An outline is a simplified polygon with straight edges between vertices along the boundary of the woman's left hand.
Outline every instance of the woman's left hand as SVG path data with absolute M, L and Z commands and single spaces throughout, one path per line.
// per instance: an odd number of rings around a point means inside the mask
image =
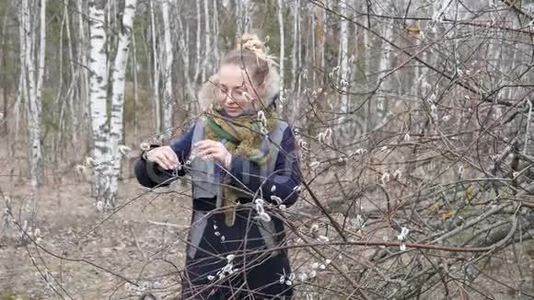
M 219 163 L 228 169 L 230 168 L 232 155 L 225 147 L 221 142 L 206 139 L 198 142 L 193 145 L 192 153 L 194 153 L 202 159 L 212 159 Z

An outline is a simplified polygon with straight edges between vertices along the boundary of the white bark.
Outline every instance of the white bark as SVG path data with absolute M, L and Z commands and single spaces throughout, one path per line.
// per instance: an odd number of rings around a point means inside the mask
M 298 27 L 300 16 L 300 12 L 299 8 L 300 0 L 298 0 L 294 3 L 293 10 L 293 36 L 292 59 L 292 81 L 291 88 L 294 94 L 295 93 L 298 75 L 299 73 L 298 66 L 299 68 L 298 55 L 299 50 L 298 45 L 299 25 Z
M 348 48 L 349 40 L 349 25 L 347 20 L 343 19 L 342 18 L 340 26 L 340 39 L 339 58 L 339 62 L 340 70 L 338 78 L 338 88 L 344 92 L 340 95 L 341 111 L 343 113 L 348 113 L 350 110 L 350 99 L 349 94 L 345 93 L 348 89 L 348 85 L 350 81 L 351 74 L 349 64 L 349 46 Z M 343 16 L 350 17 L 348 8 L 346 2 L 340 2 L 340 11 Z
M 63 30 L 67 17 L 67 6 L 65 5 L 63 11 L 63 15 L 61 21 L 59 35 L 59 52 L 58 50 L 59 60 L 58 64 L 59 66 L 58 85 L 56 97 L 55 102 L 57 107 L 59 107 L 59 116 L 57 117 L 59 121 L 58 128 L 58 132 L 55 138 L 53 149 L 54 153 L 54 162 L 58 163 L 57 162 L 57 158 L 62 155 L 62 153 L 65 147 L 62 147 L 61 144 L 63 140 L 65 117 L 64 119 L 65 109 L 65 100 L 72 98 L 67 94 L 64 98 L 62 97 L 63 85 L 63 34 Z M 64 0 L 63 4 L 66 4 Z
M 323 9 L 321 14 L 321 18 L 323 26 L 322 25 L 323 30 L 320 49 L 321 53 L 321 69 L 325 72 L 327 72 L 326 67 L 326 57 L 325 53 L 326 49 L 326 38 L 328 34 L 328 25 L 327 18 L 328 16 L 326 10 Z M 325 0 L 325 3 L 326 7 L 330 7 L 330 0 Z
M 42 86 L 45 70 L 45 64 L 46 42 L 46 8 L 47 0 L 40 0 L 40 25 L 39 60 L 39 66 L 37 80 L 37 88 L 35 92 L 37 101 L 39 104 L 39 110 L 41 109 L 40 106 L 42 95 Z
M 249 32 L 251 24 L 249 6 L 249 0 L 236 0 L 236 19 L 237 37 L 239 37 L 244 33 Z
M 393 50 L 391 46 L 387 42 L 383 41 L 381 49 L 384 53 L 380 56 L 378 66 L 380 67 L 376 74 L 381 74 L 377 80 L 377 84 L 381 82 L 381 90 L 386 91 L 391 91 L 392 85 L 392 78 L 386 78 L 383 82 L 382 79 L 383 75 L 388 73 L 391 67 L 392 52 Z M 376 111 L 376 115 L 378 120 L 376 120 L 375 124 L 382 124 L 382 119 L 386 116 L 387 112 L 388 103 L 387 99 L 383 93 L 379 93 L 377 98 Z M 386 40 L 391 41 L 393 38 L 393 24 L 392 20 L 387 20 L 389 21 L 384 22 L 383 35 Z
M 297 97 L 300 97 L 301 79 L 302 72 L 301 67 L 301 58 L 300 37 L 301 33 L 300 26 L 300 13 L 301 1 L 297 0 L 294 4 L 293 9 L 293 37 L 292 60 L 292 82 L 291 86 L 293 101 L 292 100 L 291 116 L 291 120 L 296 122 L 298 118 L 299 108 L 300 99 Z
M 25 69 L 25 80 L 27 92 L 24 93 L 27 104 L 30 152 L 30 164 L 31 184 L 35 191 L 42 183 L 43 173 L 43 168 L 41 142 L 41 107 L 42 83 L 44 74 L 46 42 L 46 0 L 40 0 L 40 7 L 39 22 L 40 20 L 39 43 L 38 70 L 35 70 L 36 63 L 34 53 L 36 47 L 35 38 L 32 22 L 32 17 L 30 4 L 28 0 L 21 1 L 21 25 L 23 29 L 21 37 L 21 48 L 24 52 L 23 62 L 20 69 Z
M 115 207 L 116 197 L 118 189 L 118 178 L 120 174 L 121 166 L 121 154 L 119 151 L 119 145 L 123 144 L 124 135 L 123 122 L 125 83 L 126 68 L 133 29 L 133 23 L 135 15 L 137 0 L 126 0 L 122 20 L 122 29 L 119 36 L 118 45 L 116 54 L 112 70 L 112 82 L 111 112 L 110 135 L 110 139 L 112 150 L 112 155 L 113 169 L 110 180 L 110 193 L 105 202 L 106 206 Z
M 205 51 L 202 69 L 202 81 L 203 83 L 206 79 L 206 72 L 212 73 L 211 72 L 211 59 L 212 55 L 211 50 L 211 45 L 210 41 L 211 37 L 210 22 L 210 14 L 209 9 L 208 0 L 204 0 L 205 27 Z
M 107 69 L 108 59 L 106 49 L 106 44 L 107 38 L 105 24 L 105 15 L 104 8 L 106 0 L 93 0 L 89 2 L 89 16 L 90 22 L 89 27 L 90 37 L 89 70 L 90 74 L 89 79 L 89 97 L 91 116 L 93 144 L 93 158 L 96 165 L 94 169 L 95 173 L 95 189 L 97 201 L 104 201 L 109 198 L 110 190 L 111 152 L 112 150 L 109 143 L 109 135 L 107 123 L 107 88 L 108 76 Z
M 89 116 L 90 108 L 88 98 L 89 100 L 89 93 L 88 89 L 89 85 L 89 73 L 85 67 L 78 68 L 81 78 L 79 88 L 79 97 L 80 102 L 79 107 L 81 111 L 80 113 L 84 118 L 83 123 L 88 125 L 91 123 L 87 119 Z M 86 42 L 86 31 L 84 27 L 84 20 L 83 16 L 80 12 L 78 15 L 78 41 L 79 39 L 77 58 L 78 56 L 78 61 L 82 63 L 82 66 L 88 66 L 86 53 L 85 49 L 87 49 Z M 82 0 L 77 0 L 76 5 L 78 11 L 84 11 Z M 76 131 L 79 128 L 75 128 Z
M 19 122 L 21 114 L 21 105 L 24 105 L 24 101 L 29 98 L 28 97 L 27 81 L 25 64 L 26 51 L 26 47 L 25 28 L 30 26 L 26 26 L 26 16 L 25 11 L 27 8 L 28 3 L 22 0 L 19 10 L 19 39 L 20 49 L 19 53 L 20 71 L 18 88 L 17 95 L 17 99 L 15 105 L 14 111 L 15 117 L 15 143 L 19 140 L 18 136 L 19 132 Z M 12 153 L 13 156 L 16 153 Z
M 164 31 L 163 29 L 164 39 L 164 44 L 162 49 L 164 58 L 163 81 L 164 85 L 163 96 L 163 128 L 160 128 L 164 138 L 169 138 L 172 132 L 173 95 L 172 76 L 173 50 L 171 40 L 171 31 L 169 19 L 169 1 L 167 0 L 162 2 L 161 8 L 162 12 L 162 16 Z
M 220 62 L 219 47 L 218 38 L 220 34 L 219 23 L 218 1 L 213 1 L 213 16 L 214 14 L 213 23 L 213 46 L 214 66 L 218 66 Z
M 311 44 L 309 50 L 310 48 L 311 54 L 311 60 L 309 65 L 309 69 L 311 73 L 311 87 L 313 91 L 315 91 L 316 85 L 316 73 L 314 69 L 316 65 L 316 54 L 317 56 L 316 49 L 316 30 L 317 26 L 316 19 L 317 21 L 316 14 L 316 7 L 311 3 L 309 3 L 309 11 L 311 14 L 311 29 L 310 27 L 311 33 Z
M 284 21 L 283 13 L 284 5 L 284 0 L 278 0 L 278 20 L 279 24 L 280 42 L 279 66 L 280 70 L 280 110 L 282 110 L 282 107 L 285 101 L 284 84 L 284 68 L 285 48 L 285 44 Z
M 250 10 L 250 0 L 242 0 L 242 6 L 244 15 L 243 28 L 243 33 L 245 33 L 249 32 L 252 25 L 252 20 L 250 16 L 251 11 Z
M 138 66 L 136 48 L 136 44 L 135 33 L 132 33 L 132 63 L 131 68 L 133 76 L 133 90 L 134 106 L 133 104 L 134 110 L 134 136 L 138 136 L 138 131 L 139 127 L 138 120 L 138 112 L 137 112 L 139 100 L 138 102 Z
M 196 38 L 196 54 L 195 63 L 196 61 L 193 80 L 196 82 L 198 82 L 200 74 L 201 68 L 201 57 L 202 53 L 201 48 L 201 14 L 200 1 L 196 1 L 196 9 L 197 15 L 196 19 L 197 23 Z
M 182 72 L 186 82 L 186 90 L 190 100 L 196 99 L 196 95 L 194 83 L 192 81 L 190 75 L 190 48 L 186 45 L 188 45 L 188 33 L 189 29 L 187 26 L 184 28 L 181 17 L 177 17 L 178 27 L 178 41 L 179 53 L 183 63 L 183 70 Z M 188 110 L 188 112 L 194 115 L 197 109 L 193 103 L 196 103 L 196 101 L 188 101 L 193 104 Z
M 159 62 L 157 53 L 156 42 L 156 32 L 154 12 L 154 0 L 150 0 L 150 5 L 151 39 L 152 45 L 153 69 L 153 76 L 152 80 L 153 84 L 153 93 L 154 109 L 154 113 L 156 121 L 156 130 L 160 130 L 162 126 L 162 123 L 159 93 L 159 78 L 160 74 L 159 69 Z

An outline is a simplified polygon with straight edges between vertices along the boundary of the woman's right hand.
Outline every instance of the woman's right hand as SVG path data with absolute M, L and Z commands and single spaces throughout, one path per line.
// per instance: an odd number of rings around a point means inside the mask
M 173 149 L 169 146 L 161 146 L 156 148 L 152 149 L 146 153 L 146 159 L 156 163 L 164 169 L 167 170 L 172 170 L 176 169 L 181 165 L 176 154 Z

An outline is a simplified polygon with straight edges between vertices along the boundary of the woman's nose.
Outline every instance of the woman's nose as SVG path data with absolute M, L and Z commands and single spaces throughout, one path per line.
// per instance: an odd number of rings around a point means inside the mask
M 227 94 L 226 94 L 225 98 L 224 103 L 229 103 L 231 104 L 235 102 L 235 101 L 230 93 L 229 93 Z

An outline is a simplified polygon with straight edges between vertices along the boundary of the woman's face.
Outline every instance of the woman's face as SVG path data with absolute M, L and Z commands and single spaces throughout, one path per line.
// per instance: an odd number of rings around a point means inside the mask
M 257 98 L 249 80 L 248 79 L 247 73 L 238 66 L 233 64 L 222 65 L 219 71 L 218 77 L 217 92 L 218 100 L 220 105 L 229 116 L 234 117 L 241 115 L 244 112 L 254 109 L 254 100 Z M 257 87 L 255 91 L 259 92 Z

